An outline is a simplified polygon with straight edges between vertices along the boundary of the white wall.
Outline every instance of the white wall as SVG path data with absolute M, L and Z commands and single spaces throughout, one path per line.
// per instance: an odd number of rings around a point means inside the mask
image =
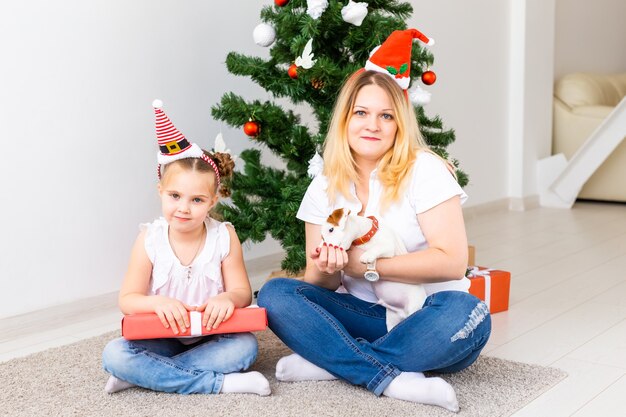
M 425 109 L 428 115 L 440 115 L 446 127 L 455 129 L 456 141 L 449 149 L 452 156 L 460 160 L 462 168 L 470 176 L 470 182 L 466 188 L 469 197 L 467 207 L 505 198 L 508 194 L 507 171 L 508 68 L 509 34 L 508 3 L 498 0 L 474 0 L 470 2 L 455 0 L 439 0 L 435 2 L 423 0 L 412 0 L 414 13 L 408 24 L 434 38 L 436 44 L 431 47 L 435 60 L 432 70 L 437 74 L 437 82 L 431 86 L 423 86 L 432 93 L 432 99 Z
M 265 56 L 268 50 L 253 44 L 251 37 L 262 4 L 272 4 L 271 0 L 252 3 L 242 0 L 229 2 L 154 0 L 105 0 L 51 2 L 43 0 L 0 2 L 0 49 L 4 54 L 0 72 L 3 90 L 0 96 L 0 124 L 5 142 L 3 161 L 0 165 L 0 184 L 4 193 L 0 213 L 4 225 L 0 238 L 0 318 L 118 290 L 138 223 L 152 219 L 159 211 L 155 190 L 154 124 L 151 100 L 163 98 L 168 115 L 189 138 L 208 146 L 221 128 L 230 148 L 237 153 L 254 144 L 238 130 L 222 126 L 210 118 L 210 109 L 227 90 L 252 98 L 269 99 L 269 95 L 249 80 L 228 74 L 223 61 L 228 51 Z M 408 23 L 436 39 L 434 69 L 439 81 L 428 89 L 434 94 L 426 112 L 440 115 L 446 126 L 456 129 L 457 140 L 450 150 L 470 176 L 468 207 L 514 196 L 509 179 L 517 174 L 522 198 L 532 191 L 532 180 L 527 180 L 529 167 L 545 152 L 545 125 L 539 133 L 529 128 L 524 113 L 534 101 L 543 109 L 547 74 L 527 74 L 527 63 L 522 74 L 527 89 L 516 110 L 511 104 L 511 10 L 521 1 L 528 15 L 521 25 L 524 42 L 538 47 L 522 52 L 534 62 L 546 60 L 541 38 L 551 23 L 537 19 L 543 25 L 540 32 L 526 31 L 542 9 L 540 0 L 441 0 L 437 1 L 411 0 L 416 12 Z M 247 260 L 279 249 L 274 242 L 247 247 Z M 522 136 L 510 138 L 511 119 L 523 126 Z M 518 160 L 510 147 L 518 146 L 525 154 Z M 517 163 L 520 169 L 510 171 L 511 163 Z M 594 28 L 584 27 L 589 33 L 598 34 Z
M 144 0 L 66 0 L 62 1 L 26 0 L 0 2 L 0 49 L 3 55 L 0 67 L 0 123 L 4 145 L 0 176 L 3 193 L 0 215 L 4 223 L 0 237 L 0 318 L 118 290 L 138 224 L 154 218 L 160 212 L 156 196 L 154 115 L 151 105 L 153 98 L 162 98 L 170 118 L 191 139 L 210 146 L 221 125 L 210 118 L 210 108 L 227 90 L 268 99 L 267 94 L 250 81 L 229 75 L 223 63 L 227 52 L 234 49 L 249 54 L 268 53 L 251 41 L 252 28 L 259 22 L 257 8 L 231 2 Z M 251 144 L 241 131 L 222 128 L 227 144 L 237 153 Z M 278 248 L 265 245 L 249 256 Z
M 555 73 L 555 80 L 570 72 L 590 72 L 609 73 L 626 72 L 626 0 L 595 0 L 591 2 L 587 0 L 556 0 Z

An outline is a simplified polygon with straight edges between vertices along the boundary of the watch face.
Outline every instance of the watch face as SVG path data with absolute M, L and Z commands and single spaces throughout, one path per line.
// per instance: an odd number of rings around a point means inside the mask
M 369 281 L 372 282 L 374 282 L 379 280 L 379 275 L 377 271 L 366 271 L 364 275 L 364 278 Z

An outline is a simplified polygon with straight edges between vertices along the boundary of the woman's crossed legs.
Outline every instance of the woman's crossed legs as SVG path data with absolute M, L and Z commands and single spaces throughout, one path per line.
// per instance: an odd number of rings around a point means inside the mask
M 485 305 L 476 298 L 464 292 L 441 292 L 428 297 L 423 308 L 387 333 L 385 321 L 385 309 L 381 306 L 363 301 L 348 294 L 338 293 L 300 281 L 288 279 L 275 279 L 265 284 L 259 295 L 259 305 L 267 308 L 270 327 L 296 354 L 281 359 L 277 365 L 277 378 L 288 381 L 312 379 L 321 380 L 340 378 L 365 387 L 377 395 L 384 395 L 405 400 L 438 405 L 455 411 L 459 408 L 453 389 L 442 378 L 424 378 L 422 371 L 454 372 L 465 368 L 475 361 L 490 335 L 490 319 Z

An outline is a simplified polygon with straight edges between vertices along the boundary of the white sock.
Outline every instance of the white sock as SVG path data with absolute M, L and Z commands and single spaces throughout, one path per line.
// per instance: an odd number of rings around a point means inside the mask
M 253 393 L 262 396 L 268 396 L 271 392 L 270 386 L 268 381 L 260 372 L 255 371 L 244 373 L 233 373 L 225 374 L 223 384 L 220 393 Z
M 135 387 L 135 385 L 120 379 L 112 375 L 111 375 L 108 380 L 105 386 L 105 392 L 111 394 L 123 390 L 133 387 Z
M 288 381 L 293 382 L 297 381 L 314 380 L 318 381 L 323 380 L 335 380 L 338 378 L 325 370 L 315 365 L 295 353 L 284 357 L 277 362 L 276 369 L 276 378 L 280 381 Z
M 425 378 L 422 373 L 410 372 L 402 372 L 402 373 L 392 380 L 392 381 L 383 392 L 383 395 L 393 398 L 420 403 L 439 406 L 454 412 L 459 412 L 458 401 L 454 389 L 444 379 L 436 377 Z

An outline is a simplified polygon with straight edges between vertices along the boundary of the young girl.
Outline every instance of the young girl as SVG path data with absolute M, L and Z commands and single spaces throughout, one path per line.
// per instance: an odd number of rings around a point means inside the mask
M 230 193 L 220 182 L 231 174 L 235 164 L 228 153 L 209 153 L 190 143 L 172 124 L 161 108 L 163 104 L 157 100 L 152 104 L 155 108 L 157 135 L 160 151 L 158 155 L 159 192 L 163 216 L 142 228 L 132 250 L 130 262 L 119 296 L 119 305 L 124 314 L 153 312 L 157 314 L 164 327 L 172 329 L 173 336 L 190 327 L 188 311 L 203 311 L 202 325 L 209 329 L 218 327 L 221 322 L 230 319 L 234 309 L 250 305 L 252 297 L 240 243 L 232 225 L 218 222 L 208 216 L 218 200 L 218 193 L 225 197 Z M 189 338 L 176 338 L 128 341 L 122 338 L 110 341 L 103 351 L 103 368 L 111 374 L 105 388 L 105 392 L 112 393 L 134 386 L 160 391 L 182 393 L 253 393 L 264 396 L 270 394 L 269 382 L 258 372 L 240 373 L 253 363 L 257 354 L 257 340 L 250 332 Z

